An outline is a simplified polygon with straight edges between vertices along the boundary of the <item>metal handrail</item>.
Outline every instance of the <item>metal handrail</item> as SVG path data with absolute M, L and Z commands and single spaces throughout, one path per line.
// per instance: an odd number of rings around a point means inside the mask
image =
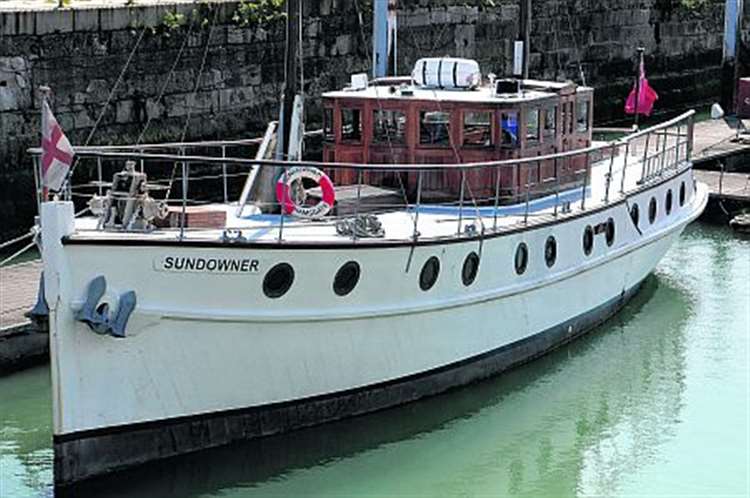
M 671 127 L 695 115 L 695 111 L 690 111 L 671 120 L 614 141 L 603 143 L 586 148 L 538 156 L 497 161 L 448 164 L 371 164 L 332 162 L 264 160 L 249 158 L 200 156 L 154 153 L 106 151 L 102 148 L 74 147 L 77 156 L 84 158 L 159 160 L 164 161 L 176 161 L 188 163 L 221 164 L 244 166 L 279 167 L 309 166 L 322 168 L 373 171 L 413 171 L 466 170 L 485 168 L 517 167 L 522 165 L 595 153 L 616 146 L 623 146 L 643 136 L 647 137 L 659 130 Z M 41 148 L 32 148 L 27 151 L 33 155 L 41 155 Z M 207 142 L 206 143 L 225 144 L 228 142 Z

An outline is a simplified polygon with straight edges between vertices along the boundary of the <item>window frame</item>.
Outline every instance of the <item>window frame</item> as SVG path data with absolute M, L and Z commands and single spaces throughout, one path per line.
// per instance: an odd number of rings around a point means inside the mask
M 364 136 L 364 125 L 363 121 L 364 111 L 363 107 L 354 105 L 346 106 L 342 105 L 339 109 L 339 116 L 340 120 L 339 124 L 340 138 L 341 143 L 350 144 L 362 144 Z M 358 138 L 350 138 L 346 137 L 344 129 L 345 121 L 344 115 L 348 111 L 357 111 L 359 114 L 359 134 Z
M 408 117 L 408 113 L 405 109 L 377 108 L 373 108 L 372 111 L 371 144 L 376 146 L 389 145 L 400 147 L 406 146 L 408 140 L 407 131 L 409 128 Z M 383 113 L 391 113 L 391 115 L 400 114 L 404 119 L 404 126 L 399 139 L 390 141 L 386 138 L 382 140 L 378 139 L 376 132 L 378 128 L 377 123 L 378 123 L 377 114 L 382 112 Z M 398 126 L 396 124 L 396 130 L 398 130 Z
M 500 140 L 499 145 L 502 149 L 506 149 L 510 150 L 519 149 L 521 145 L 521 141 L 519 136 L 520 132 L 520 118 L 521 114 L 519 109 L 510 109 L 508 110 L 503 110 L 499 111 L 500 121 Z M 506 142 L 504 138 L 505 137 L 504 132 L 506 131 L 505 122 L 506 122 L 505 117 L 515 116 L 516 133 L 514 141 Z
M 417 145 L 421 148 L 446 149 L 451 148 L 453 143 L 452 128 L 453 110 L 451 109 L 419 108 L 417 112 L 417 135 Z M 444 126 L 446 131 L 447 143 L 423 142 L 423 137 L 422 128 L 424 123 L 423 118 L 429 113 L 439 113 L 446 114 L 449 118 Z
M 490 109 L 466 109 L 461 112 L 461 143 L 462 147 L 479 149 L 494 148 L 495 144 L 494 133 L 494 111 Z M 467 127 L 466 118 L 471 114 L 485 114 L 488 118 L 488 122 L 486 126 L 489 143 L 467 143 L 466 132 Z M 485 125 L 472 125 L 475 126 L 481 126 L 483 129 Z

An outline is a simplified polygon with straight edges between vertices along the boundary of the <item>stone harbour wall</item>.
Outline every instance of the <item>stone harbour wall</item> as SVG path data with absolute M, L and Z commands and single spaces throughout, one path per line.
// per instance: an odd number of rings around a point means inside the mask
M 139 6 L 137 0 L 129 7 L 75 8 L 21 11 L 0 11 L 0 241 L 29 228 L 35 213 L 31 161 L 25 149 L 39 144 L 39 99 L 34 89 L 43 84 L 53 88 L 53 110 L 74 144 L 85 144 L 101 114 L 90 144 L 133 142 L 143 133 L 143 142 L 259 135 L 276 115 L 282 86 L 285 33 L 280 1 L 257 0 L 258 9 L 248 9 L 248 1 L 178 2 Z M 719 89 L 723 22 L 723 0 L 534 0 L 531 52 L 531 76 L 542 78 L 584 80 L 597 88 L 596 120 L 601 123 L 623 118 L 622 104 L 632 84 L 635 46 L 645 46 L 650 81 L 661 95 L 659 109 L 674 109 L 716 98 Z M 518 37 L 518 0 L 401 0 L 399 9 L 398 58 L 400 73 L 408 73 L 416 58 L 431 55 L 455 55 L 479 59 L 484 72 L 506 75 L 511 69 L 513 41 Z M 305 3 L 303 43 L 305 86 L 308 96 L 308 121 L 312 127 L 320 123 L 320 92 L 344 86 L 352 73 L 370 71 L 372 0 L 323 0 Z M 109 95 L 132 52 L 132 59 L 113 95 Z

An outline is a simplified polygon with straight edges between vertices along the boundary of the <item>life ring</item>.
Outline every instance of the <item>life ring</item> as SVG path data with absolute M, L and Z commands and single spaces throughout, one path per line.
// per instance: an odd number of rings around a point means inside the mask
M 329 213 L 335 204 L 335 191 L 332 181 L 322 170 L 312 167 L 300 166 L 302 167 L 292 167 L 280 176 L 276 185 L 277 200 L 281 204 L 284 214 L 297 216 L 305 218 L 320 218 Z M 322 191 L 322 200 L 313 206 L 303 206 L 307 193 L 302 186 L 302 179 L 309 179 L 315 181 L 320 187 Z M 295 191 L 293 196 L 291 190 L 295 184 Z

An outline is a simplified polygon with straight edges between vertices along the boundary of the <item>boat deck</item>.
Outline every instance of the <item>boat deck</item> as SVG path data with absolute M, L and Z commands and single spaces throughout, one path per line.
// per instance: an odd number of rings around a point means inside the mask
M 606 205 L 607 176 L 611 165 L 612 173 L 609 202 L 616 202 L 624 196 L 620 193 L 621 184 L 626 192 L 635 192 L 643 186 L 640 182 L 643 168 L 642 151 L 635 157 L 632 149 L 623 183 L 624 154 L 616 156 L 613 161 L 607 158 L 591 166 L 590 186 L 575 189 L 552 194 L 526 203 L 497 207 L 476 207 L 469 198 L 464 203 L 463 207 L 454 205 L 414 205 L 397 207 L 376 215 L 386 233 L 380 242 L 395 242 L 414 241 L 415 228 L 421 241 L 453 239 L 460 235 L 474 235 L 510 231 L 521 226 L 548 222 L 563 217 L 574 216 L 584 210 L 594 209 Z M 342 218 L 327 218 L 320 220 L 305 220 L 281 215 L 256 215 L 236 216 L 237 204 L 215 205 L 227 213 L 226 229 L 240 232 L 245 243 L 291 243 L 348 244 L 353 242 L 353 237 L 338 235 L 335 222 Z M 179 229 L 161 229 L 148 233 L 149 241 L 172 241 L 181 237 L 185 242 L 221 240 L 225 229 L 186 228 L 181 236 Z M 74 239 L 138 240 L 144 237 L 144 233 L 96 230 L 96 218 L 78 218 Z

